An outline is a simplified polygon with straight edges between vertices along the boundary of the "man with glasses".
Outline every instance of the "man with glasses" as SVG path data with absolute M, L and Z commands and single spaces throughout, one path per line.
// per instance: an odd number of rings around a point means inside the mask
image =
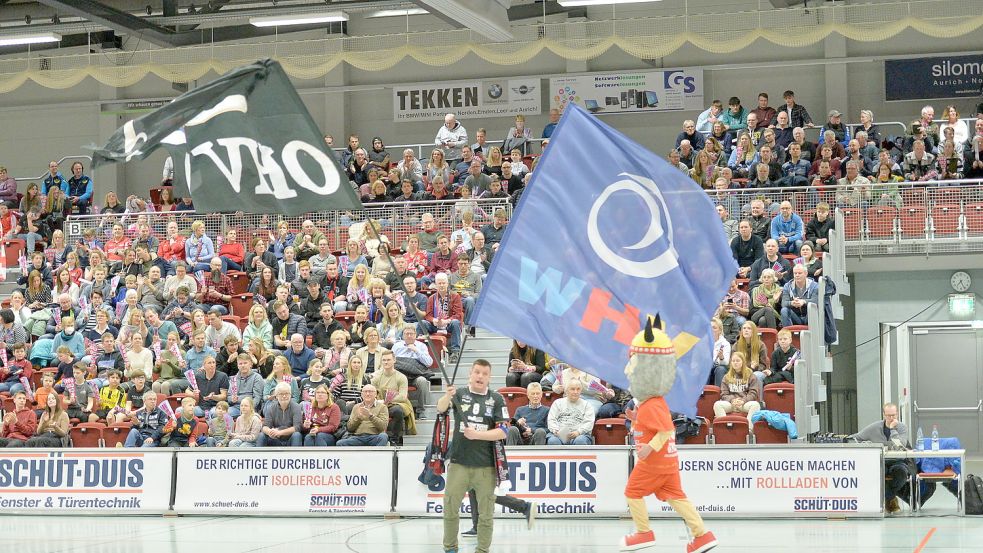
M 907 447 L 908 442 L 906 425 L 898 419 L 898 407 L 892 403 L 885 403 L 882 409 L 883 420 L 876 421 L 849 437 L 851 441 L 878 443 L 886 446 L 890 449 L 903 449 Z M 910 480 L 913 473 L 913 467 L 909 460 L 899 459 L 885 459 L 885 509 L 887 513 L 900 512 L 899 497 L 910 504 Z M 928 497 L 923 497 L 923 501 Z
M 264 406 L 263 413 L 264 424 L 256 441 L 256 447 L 302 447 L 302 437 L 300 431 L 303 420 L 303 411 L 300 405 L 291 401 L 291 386 L 285 382 L 279 382 L 274 389 L 274 401 L 267 402 Z

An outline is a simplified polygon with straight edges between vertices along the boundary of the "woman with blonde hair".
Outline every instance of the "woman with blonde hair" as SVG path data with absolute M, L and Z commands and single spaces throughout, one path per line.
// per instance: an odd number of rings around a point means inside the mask
M 252 396 L 244 396 L 240 402 L 240 415 L 236 421 L 233 429 L 228 435 L 229 440 L 228 447 L 255 447 L 255 443 L 262 429 L 262 418 L 257 414 Z
M 311 416 L 302 423 L 306 434 L 304 441 L 304 446 L 311 446 L 326 447 L 335 445 L 335 438 L 334 434 L 340 426 L 341 416 L 341 409 L 335 402 L 327 385 L 321 384 L 315 388 L 311 405 Z
M 362 246 L 358 238 L 350 238 L 346 243 L 346 252 L 339 257 L 338 262 L 339 274 L 343 275 L 350 278 L 353 276 L 355 268 L 360 264 L 368 264 L 366 256 L 362 254 Z
M 326 372 L 334 376 L 343 372 L 347 369 L 349 359 L 353 353 L 351 349 L 347 344 L 347 340 L 348 336 L 346 330 L 335 330 L 330 337 L 331 348 L 324 352 Z
M 490 148 L 483 172 L 488 175 L 496 175 L 500 177 L 502 176 L 502 170 L 501 166 L 503 162 L 503 155 L 501 149 L 496 146 Z
M 71 208 L 71 204 L 66 202 L 65 194 L 59 187 L 52 187 L 47 196 L 42 213 L 41 220 L 47 226 L 49 230 L 62 230 L 63 224 L 66 217 Z
M 714 185 L 716 165 L 710 153 L 704 149 L 696 154 L 692 169 L 690 169 L 690 175 L 693 180 L 706 190 L 712 189 Z
M 732 352 L 738 352 L 742 353 L 746 362 L 751 371 L 761 370 L 761 368 L 767 365 L 766 351 L 766 347 L 760 337 L 757 325 L 751 321 L 746 321 L 741 327 L 740 334 L 737 341 L 734 345 Z
M 730 413 L 746 413 L 749 421 L 754 412 L 761 410 L 759 400 L 761 393 L 759 380 L 754 377 L 754 373 L 748 366 L 744 354 L 740 352 L 732 352 L 728 370 L 721 383 L 721 399 L 714 404 L 713 408 L 715 417 L 720 417 Z
M 292 375 L 292 370 L 286 357 L 279 354 L 273 358 L 273 368 L 268 377 L 266 377 L 263 394 L 264 401 L 276 401 L 274 394 L 276 386 L 281 382 L 289 384 L 290 388 L 292 401 L 296 403 L 300 403 L 300 390 L 297 381 Z
M 333 378 L 331 388 L 333 395 L 344 413 L 350 413 L 353 406 L 357 403 L 361 401 L 361 390 L 364 385 L 369 383 L 369 379 L 364 370 L 364 363 L 361 358 L 353 356 L 349 359 L 347 369 Z
M 248 339 L 248 343 L 246 346 L 247 352 L 253 360 L 254 364 L 254 370 L 258 373 L 265 379 L 272 373 L 273 367 L 273 363 L 276 353 L 276 351 L 267 348 L 264 343 L 263 339 L 257 336 Z
M 776 329 L 780 320 L 779 312 L 783 289 L 776 281 L 776 274 L 773 269 L 767 268 L 762 271 L 760 278 L 760 284 L 750 292 L 751 301 L 750 320 L 759 327 Z
M 757 158 L 757 151 L 751 140 L 750 133 L 744 132 L 738 138 L 737 145 L 732 152 L 727 164 L 732 170 L 736 178 L 747 178 L 750 172 L 750 168 Z
M 396 342 L 402 340 L 403 330 L 409 326 L 404 319 L 404 310 L 397 301 L 392 301 L 384 308 L 382 320 L 379 330 L 383 347 L 391 349 Z
M 444 182 L 449 182 L 450 178 L 451 168 L 444 158 L 444 152 L 439 148 L 435 148 L 432 152 L 426 170 L 427 181 L 432 183 L 433 179 L 438 176 L 442 178 Z
M 257 338 L 262 341 L 264 347 L 271 348 L 273 343 L 272 336 L 272 326 L 268 319 L 265 308 L 259 304 L 255 304 L 250 308 L 249 315 L 249 321 L 242 334 L 243 341 L 247 343 L 253 338 Z
M 359 304 L 367 302 L 370 296 L 370 291 L 369 287 L 371 280 L 368 268 L 364 263 L 361 263 L 354 268 L 352 277 L 348 284 L 347 293 L 348 303 L 350 308 Z
M 354 357 L 361 359 L 365 368 L 366 374 L 372 374 L 377 371 L 381 370 L 381 362 L 382 352 L 387 351 L 387 348 L 382 347 L 380 335 L 378 328 L 374 327 L 369 327 L 364 330 L 363 337 L 365 345 L 357 350 Z

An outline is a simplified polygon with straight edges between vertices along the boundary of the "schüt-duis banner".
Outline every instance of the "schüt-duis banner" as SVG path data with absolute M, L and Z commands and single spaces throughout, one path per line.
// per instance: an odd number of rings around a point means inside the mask
M 543 448 L 527 447 L 507 448 L 510 480 L 501 487 L 502 491 L 517 498 L 537 503 L 538 516 L 554 518 L 587 518 L 598 515 L 619 516 L 626 512 L 626 504 L 622 493 L 628 477 L 628 449 L 621 447 L 598 447 L 587 448 Z M 402 515 L 440 516 L 443 512 L 444 478 L 438 477 L 437 483 L 429 487 L 416 480 L 423 467 L 423 451 L 400 450 L 398 454 L 398 476 L 399 486 L 395 511 Z M 496 516 L 509 515 L 520 516 L 501 506 L 496 506 Z M 470 516 L 470 506 L 466 496 L 461 506 L 461 515 Z
M 885 96 L 887 101 L 946 98 L 979 97 L 983 92 L 983 55 L 965 55 L 886 60 L 884 64 L 885 76 Z
M 7 450 L 0 454 L 0 513 L 57 514 L 149 514 L 166 512 L 170 505 L 172 451 L 67 449 L 54 451 L 24 449 L 19 450 Z
M 523 78 L 519 79 L 489 79 L 478 81 L 434 82 L 416 85 L 393 86 L 394 121 L 410 121 L 443 120 L 447 113 L 455 113 L 458 119 L 507 116 L 520 114 L 533 115 L 541 113 L 541 86 L 539 78 Z
M 236 514 L 343 515 L 380 515 L 391 511 L 393 454 L 390 448 L 345 448 L 323 449 L 264 449 L 260 450 L 216 449 L 181 450 L 178 455 L 177 473 L 178 485 L 173 509 L 181 514 Z
M 872 517 L 881 515 L 882 482 L 882 448 L 861 446 L 802 448 L 790 446 L 774 447 L 738 447 L 715 446 L 704 448 L 679 448 L 679 455 L 683 490 L 703 516 L 743 516 L 756 515 L 802 517 L 819 516 Z M 649 496 L 647 503 L 651 514 L 657 516 L 675 516 L 670 506 Z

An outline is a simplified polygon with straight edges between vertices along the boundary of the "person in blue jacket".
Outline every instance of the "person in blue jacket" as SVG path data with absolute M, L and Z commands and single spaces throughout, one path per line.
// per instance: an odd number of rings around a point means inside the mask
M 61 184 L 61 188 L 65 193 L 67 200 L 78 208 L 78 214 L 83 215 L 88 214 L 89 208 L 93 193 L 93 180 L 88 176 L 83 174 L 84 167 L 81 162 L 77 161 L 71 165 L 73 176 Z
M 58 170 L 58 161 L 51 161 L 49 164 L 49 174 L 42 180 L 42 194 L 47 195 L 52 187 L 60 188 L 64 191 L 67 180 Z
M 783 254 L 788 253 L 797 255 L 801 246 L 803 241 L 804 227 L 803 223 L 799 215 L 793 213 L 791 203 L 787 201 L 783 201 L 780 205 L 780 214 L 772 219 L 770 233 L 772 238 L 778 242 L 779 248 L 779 252 Z

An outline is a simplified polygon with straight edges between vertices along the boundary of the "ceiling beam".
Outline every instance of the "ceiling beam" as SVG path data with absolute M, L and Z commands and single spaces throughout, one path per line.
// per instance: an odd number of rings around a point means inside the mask
M 162 47 L 172 47 L 181 45 L 175 39 L 174 31 L 149 22 L 144 19 L 110 7 L 94 0 L 37 0 L 42 4 L 63 12 L 83 18 L 121 33 L 136 35 L 153 44 Z

